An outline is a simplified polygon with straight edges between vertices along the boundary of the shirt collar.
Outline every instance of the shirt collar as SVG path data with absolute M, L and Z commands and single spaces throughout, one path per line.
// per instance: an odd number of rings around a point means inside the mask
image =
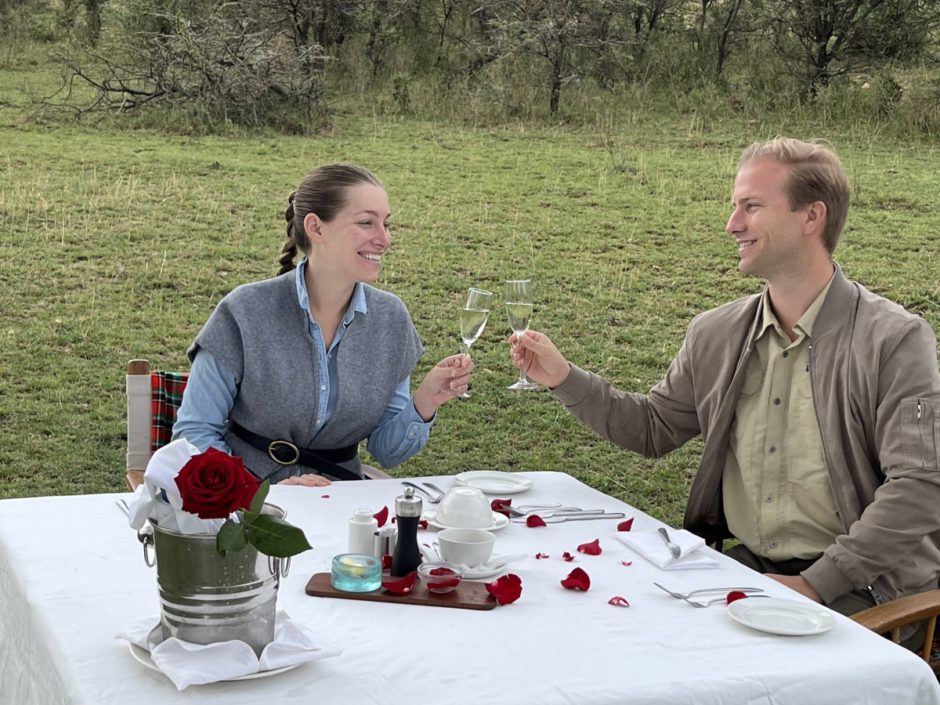
M 833 274 L 824 288 L 794 326 L 794 330 L 807 337 L 812 337 L 812 330 L 817 317 L 835 278 L 835 267 Z M 763 336 L 769 327 L 773 327 L 782 338 L 787 338 L 771 306 L 768 290 L 766 287 L 762 293 L 761 308 L 761 318 L 755 340 Z
M 356 313 L 367 314 L 367 307 L 365 293 L 365 285 L 361 282 L 357 282 L 354 289 L 349 305 L 343 317 L 342 323 L 347 326 L 351 323 Z M 311 319 L 309 301 L 304 275 L 308 260 L 304 257 L 295 269 L 295 286 L 299 305 Z

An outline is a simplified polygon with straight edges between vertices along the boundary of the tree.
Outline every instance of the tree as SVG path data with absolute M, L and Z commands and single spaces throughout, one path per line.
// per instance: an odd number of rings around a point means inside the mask
M 770 17 L 779 30 L 795 37 L 801 50 L 796 60 L 807 73 L 807 91 L 813 95 L 834 77 L 882 58 L 898 57 L 913 58 L 924 48 L 932 28 L 937 28 L 940 11 L 935 0 L 771 0 Z
M 612 41 L 608 30 L 613 9 L 612 3 L 602 0 L 515 0 L 496 6 L 498 27 L 504 52 L 521 51 L 540 57 L 547 62 L 549 71 L 549 112 L 554 115 L 559 109 L 561 88 L 582 73 L 576 59 L 576 53 L 586 50 L 597 50 Z

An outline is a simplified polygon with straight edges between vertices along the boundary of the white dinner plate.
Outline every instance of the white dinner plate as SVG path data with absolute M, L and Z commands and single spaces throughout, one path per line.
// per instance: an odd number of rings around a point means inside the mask
M 490 526 L 472 528 L 481 528 L 485 530 L 493 531 L 501 529 L 508 525 L 509 521 L 508 517 L 502 514 L 496 512 L 492 512 L 492 520 Z M 469 528 L 455 526 L 436 521 L 436 513 L 426 513 L 423 518 L 427 520 L 429 525 L 437 529 L 464 528 Z
M 486 494 L 497 495 L 507 495 L 522 492 L 532 488 L 532 480 L 514 473 L 498 471 L 468 471 L 460 473 L 455 476 L 455 482 L 460 485 L 475 487 Z
M 823 607 L 801 602 L 774 598 L 758 599 L 743 598 L 732 602 L 727 609 L 732 618 L 744 625 L 757 630 L 773 634 L 791 636 L 820 634 L 829 631 L 835 624 L 833 613 Z
M 274 669 L 267 670 L 222 680 L 218 682 L 230 682 L 265 678 L 289 671 L 303 664 L 303 662 L 292 664 Z M 136 661 L 149 669 L 162 673 L 157 665 L 153 662 L 148 651 L 132 643 L 128 643 L 131 654 Z

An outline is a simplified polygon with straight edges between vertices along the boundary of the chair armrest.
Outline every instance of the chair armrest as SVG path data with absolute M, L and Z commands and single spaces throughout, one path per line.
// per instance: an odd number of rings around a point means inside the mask
M 378 468 L 362 463 L 361 468 L 363 473 L 364 479 L 392 479 L 391 475 Z
M 884 633 L 896 627 L 918 622 L 940 614 L 940 588 L 926 592 L 908 596 L 866 609 L 852 615 L 852 619 L 878 633 Z
M 133 469 L 132 470 L 128 470 L 125 478 L 125 482 L 128 489 L 133 492 L 139 486 L 144 482 L 144 471 Z

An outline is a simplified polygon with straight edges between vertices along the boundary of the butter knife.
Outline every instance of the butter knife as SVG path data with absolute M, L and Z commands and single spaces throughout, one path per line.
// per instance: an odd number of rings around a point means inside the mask
M 681 548 L 671 540 L 666 529 L 661 527 L 657 530 L 670 552 L 673 559 L 678 559 L 681 554 Z

